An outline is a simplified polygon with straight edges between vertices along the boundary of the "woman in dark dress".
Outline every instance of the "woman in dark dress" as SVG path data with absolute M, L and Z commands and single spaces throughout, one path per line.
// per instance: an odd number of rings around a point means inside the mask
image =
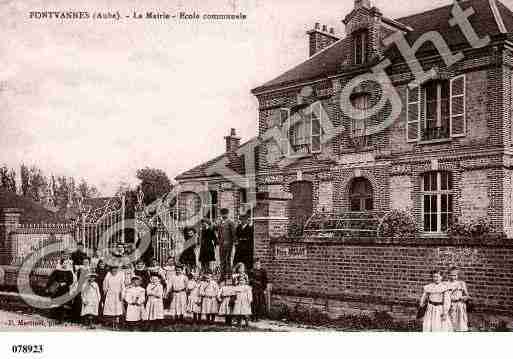
M 201 230 L 200 249 L 199 260 L 201 264 L 204 271 L 214 271 L 215 255 L 215 247 L 217 244 L 217 238 L 216 233 L 209 220 L 207 219 L 202 219 L 201 224 L 202 225 Z
M 105 299 L 103 288 L 103 283 L 106 276 L 108 272 L 108 269 L 104 261 L 105 260 L 100 259 L 98 262 L 96 269 L 96 275 L 97 273 L 96 281 L 98 285 L 101 299 L 100 300 L 99 313 L 99 317 L 103 317 L 103 311 L 104 297 Z
M 71 261 L 65 259 L 61 259 L 55 270 L 51 274 L 48 281 L 47 286 L 47 291 L 51 298 L 54 299 L 65 295 L 69 295 L 70 289 L 74 282 L 74 275 L 72 269 L 73 266 Z M 65 318 L 67 301 L 52 309 L 52 315 L 58 322 L 62 322 Z
M 196 261 L 197 241 L 196 230 L 193 226 L 184 228 L 184 232 L 185 244 L 184 242 L 185 249 L 181 255 L 179 260 L 182 265 L 186 266 L 189 270 L 196 267 Z
M 78 282 L 76 288 L 76 292 L 74 292 L 75 297 L 73 298 L 72 307 L 72 318 L 75 323 L 80 323 L 81 319 L 82 304 L 82 300 L 81 291 L 84 285 L 87 281 L 89 275 L 92 271 L 90 264 L 90 259 L 87 257 L 82 260 L 82 265 L 76 267 L 78 270 L 77 274 L 77 278 Z

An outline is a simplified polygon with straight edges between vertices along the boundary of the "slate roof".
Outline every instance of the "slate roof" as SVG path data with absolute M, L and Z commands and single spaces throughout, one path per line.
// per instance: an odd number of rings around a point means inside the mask
M 189 170 L 182 173 L 175 177 L 176 180 L 181 180 L 197 178 L 206 177 L 216 177 L 218 174 L 209 174 L 207 170 L 217 162 L 224 160 L 226 156 L 226 153 L 216 157 L 193 168 Z M 253 142 L 256 142 L 256 136 L 240 145 L 239 148 L 246 146 Z
M 4 208 L 17 208 L 22 209 L 20 220 L 20 223 L 49 223 L 56 224 L 69 222 L 61 214 L 50 211 L 40 204 L 17 194 L 0 188 L 0 210 Z
M 345 37 L 274 79 L 252 90 L 253 94 L 261 91 L 304 81 L 308 81 L 333 75 L 343 72 L 342 62 L 347 55 L 344 50 L 349 44 L 351 38 Z M 432 31 L 438 31 L 450 46 L 468 43 L 458 26 L 450 27 L 449 20 L 452 16 L 451 11 L 453 4 L 394 20 L 415 29 L 406 36 L 407 40 L 411 44 L 423 34 Z M 489 0 L 467 0 L 459 3 L 464 11 L 471 5 L 476 12 L 469 19 L 477 34 L 481 37 L 488 35 L 492 36 L 501 34 L 499 26 L 494 16 Z M 513 12 L 500 2 L 496 1 L 498 9 L 508 33 L 513 33 Z M 386 57 L 392 59 L 399 57 L 398 51 L 393 49 L 387 52 Z M 435 48 L 429 43 L 422 46 L 418 51 L 428 51 Z

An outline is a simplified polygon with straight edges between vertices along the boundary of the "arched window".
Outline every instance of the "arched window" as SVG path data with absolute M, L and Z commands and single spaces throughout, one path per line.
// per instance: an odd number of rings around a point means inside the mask
M 422 198 L 423 220 L 423 227 L 425 232 L 446 232 L 452 222 L 453 206 L 453 182 L 451 172 L 440 171 L 438 172 L 428 172 L 422 175 Z
M 367 179 L 362 177 L 358 177 L 353 180 L 351 184 L 349 193 L 350 199 L 350 210 L 352 211 L 359 212 L 373 210 L 373 191 L 371 183 Z

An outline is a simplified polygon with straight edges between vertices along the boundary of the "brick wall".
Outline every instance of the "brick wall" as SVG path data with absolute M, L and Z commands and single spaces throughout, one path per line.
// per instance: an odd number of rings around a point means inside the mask
M 412 306 L 416 304 L 422 292 L 422 286 L 430 282 L 430 270 L 437 268 L 446 271 L 450 266 L 455 265 L 461 268 L 463 279 L 467 282 L 469 290 L 476 303 L 482 310 L 503 311 L 513 313 L 513 247 L 510 243 L 497 245 L 476 244 L 472 245 L 432 243 L 415 240 L 387 243 L 376 240 L 372 242 L 360 243 L 356 240 L 343 242 L 336 242 L 324 239 L 310 239 L 303 241 L 273 241 L 266 266 L 276 294 L 296 295 L 322 299 L 337 299 L 342 301 L 357 302 L 382 303 Z M 306 250 L 306 257 L 302 259 L 276 258 L 273 251 L 276 246 L 304 246 Z

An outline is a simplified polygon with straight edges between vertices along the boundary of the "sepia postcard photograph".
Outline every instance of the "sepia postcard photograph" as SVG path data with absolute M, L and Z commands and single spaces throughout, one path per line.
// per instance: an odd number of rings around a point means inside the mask
M 513 0 L 425 0 L 410 2 L 395 0 L 147 0 L 0 0 L 0 289 L 0 331 L 3 338 L 22 332 L 54 335 L 103 333 L 104 338 L 136 338 L 154 333 L 180 332 L 161 339 L 193 332 L 228 332 L 236 339 L 242 333 L 273 338 L 284 333 L 379 336 L 387 333 L 442 332 L 445 339 L 462 337 L 464 332 L 513 332 Z M 9 339 L 8 357 L 44 357 L 44 340 L 31 342 Z

